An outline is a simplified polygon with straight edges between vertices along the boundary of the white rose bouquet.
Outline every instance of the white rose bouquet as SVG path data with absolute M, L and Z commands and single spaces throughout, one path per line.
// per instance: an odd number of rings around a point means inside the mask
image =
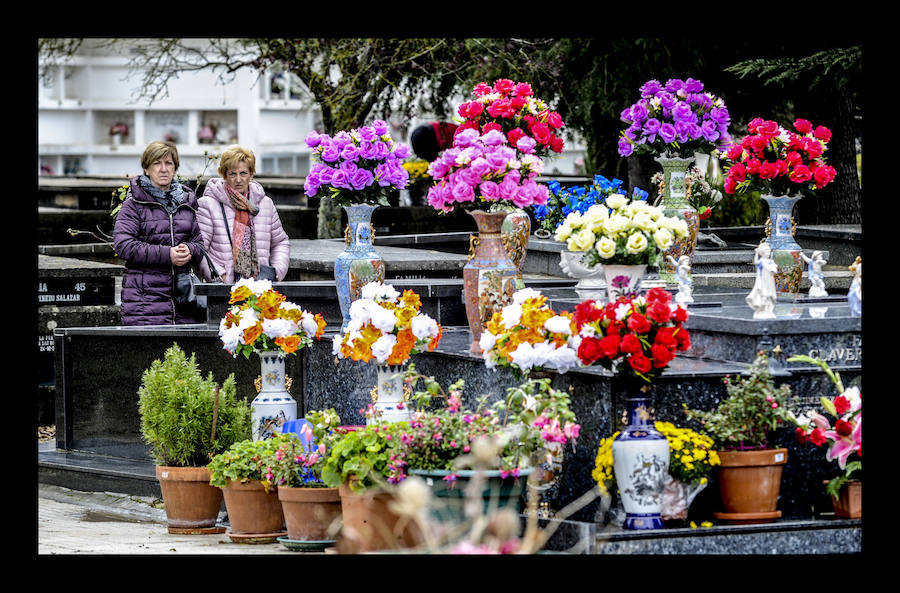
M 565 242 L 569 251 L 585 253 L 581 261 L 587 266 L 602 265 L 660 265 L 660 255 L 671 246 L 675 239 L 688 236 L 687 222 L 682 219 L 664 216 L 662 208 L 651 205 L 640 199 L 629 200 L 624 194 L 612 194 L 606 198 L 605 204 L 595 204 L 582 213 L 574 212 L 568 215 L 557 229 L 555 235 L 556 240 Z

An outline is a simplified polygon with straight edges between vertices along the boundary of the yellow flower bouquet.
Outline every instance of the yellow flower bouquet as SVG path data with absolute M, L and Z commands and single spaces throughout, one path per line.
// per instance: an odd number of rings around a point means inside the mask
M 368 362 L 374 358 L 378 364 L 397 365 L 405 363 L 411 355 L 424 351 L 433 351 L 442 337 L 442 328 L 432 317 L 420 312 L 421 300 L 415 292 L 408 289 L 401 294 L 389 284 L 371 282 L 361 288 L 361 298 L 352 302 L 349 311 L 350 318 L 342 333 L 335 335 L 333 342 L 333 354 L 342 359 L 346 358 L 358 361 Z
M 312 343 L 313 338 L 320 339 L 324 332 L 326 324 L 321 314 L 313 314 L 286 300 L 285 296 L 272 288 L 272 283 L 268 280 L 241 279 L 232 286 L 229 303 L 233 305 L 220 322 L 219 333 L 224 348 L 234 356 L 242 352 L 248 359 L 251 353 L 278 351 L 285 354 L 290 354 Z
M 482 349 L 485 364 L 488 368 L 509 367 L 518 373 L 528 374 L 531 370 L 551 367 L 562 373 L 579 364 L 576 352 L 570 345 L 569 340 L 576 331 L 573 315 L 568 312 L 556 313 L 547 303 L 547 297 L 534 289 L 524 288 L 513 294 L 512 303 L 494 314 L 484 327 L 479 343 Z

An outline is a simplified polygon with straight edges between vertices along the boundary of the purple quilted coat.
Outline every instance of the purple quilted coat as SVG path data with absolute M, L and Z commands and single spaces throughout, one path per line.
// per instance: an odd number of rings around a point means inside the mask
M 196 218 L 197 199 L 193 192 L 183 186 L 186 197 L 171 216 L 163 206 L 143 190 L 135 176 L 130 183 L 131 197 L 125 200 L 116 218 L 113 239 L 115 251 L 125 262 L 125 271 L 122 283 L 121 300 L 121 317 L 123 325 L 169 325 L 187 323 L 202 323 L 207 320 L 195 319 L 175 310 L 172 298 L 175 273 L 197 265 L 202 258 L 201 237 Z M 178 268 L 170 260 L 170 248 L 181 243 L 186 243 L 193 257 L 188 265 Z
M 234 260 L 229 232 L 233 233 L 235 211 L 226 193 L 224 178 L 211 178 L 207 184 L 204 194 L 198 201 L 197 218 L 205 250 L 225 282 L 231 284 L 235 281 L 233 271 Z M 274 203 L 265 193 L 261 185 L 253 180 L 249 185 L 249 201 L 260 209 L 253 219 L 253 225 L 259 264 L 273 266 L 276 270 L 276 280 L 281 282 L 287 274 L 290 262 L 290 239 L 284 230 Z M 199 270 L 206 280 L 211 279 L 205 258 L 200 264 Z

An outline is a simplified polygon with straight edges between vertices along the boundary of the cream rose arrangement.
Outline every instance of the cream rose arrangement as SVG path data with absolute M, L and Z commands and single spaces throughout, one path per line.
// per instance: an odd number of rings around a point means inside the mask
M 628 199 L 624 194 L 613 194 L 607 197 L 604 204 L 595 204 L 582 213 L 574 212 L 568 215 L 556 230 L 555 239 L 565 243 L 569 251 L 584 253 L 583 264 L 591 266 L 600 264 L 659 265 L 660 254 L 669 248 L 676 239 L 689 236 L 687 224 L 683 219 L 665 216 L 661 207 L 652 206 L 642 199 Z

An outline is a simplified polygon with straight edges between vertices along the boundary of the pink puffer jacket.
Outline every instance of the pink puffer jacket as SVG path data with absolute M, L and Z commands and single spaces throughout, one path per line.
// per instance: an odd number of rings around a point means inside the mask
M 234 283 L 232 248 L 228 234 L 233 233 L 234 217 L 235 212 L 227 196 L 225 189 L 225 179 L 213 178 L 208 181 L 203 197 L 198 200 L 197 220 L 200 230 L 204 247 L 224 281 L 229 284 Z M 259 213 L 252 219 L 258 256 L 260 265 L 270 265 L 276 269 L 276 280 L 281 281 L 286 276 L 290 261 L 290 245 L 289 238 L 283 228 L 273 201 L 265 193 L 261 185 L 255 181 L 250 181 L 249 196 L 251 203 L 259 207 Z M 206 260 L 202 258 L 199 268 L 201 275 L 207 280 L 212 279 Z M 226 229 L 220 204 L 224 205 L 228 225 Z

